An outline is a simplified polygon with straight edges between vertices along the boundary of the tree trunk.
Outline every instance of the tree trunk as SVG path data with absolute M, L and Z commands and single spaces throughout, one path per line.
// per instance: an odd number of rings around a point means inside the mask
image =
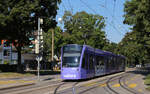
M 21 61 L 21 46 L 18 46 L 17 49 L 18 55 L 18 59 L 17 72 L 19 72 L 19 73 L 23 72 Z

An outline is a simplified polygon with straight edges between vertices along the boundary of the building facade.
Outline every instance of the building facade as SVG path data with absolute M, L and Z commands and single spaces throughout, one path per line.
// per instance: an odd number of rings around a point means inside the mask
M 7 64 L 12 65 L 17 64 L 18 59 L 18 55 L 16 50 L 13 44 L 9 43 L 9 41 L 5 40 L 1 40 L 0 43 L 0 64 Z

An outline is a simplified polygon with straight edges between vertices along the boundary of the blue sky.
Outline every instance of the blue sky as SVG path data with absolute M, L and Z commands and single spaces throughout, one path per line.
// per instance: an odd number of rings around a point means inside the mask
M 105 28 L 107 39 L 111 41 L 116 43 L 120 42 L 123 37 L 124 37 L 125 33 L 130 31 L 129 28 L 129 26 L 123 24 L 124 17 L 123 19 L 124 11 L 123 12 L 124 7 L 124 4 L 126 0 L 62 0 L 61 5 L 60 3 L 58 13 L 56 19 L 57 20 L 59 19 L 57 18 L 62 18 L 64 11 L 72 11 L 74 15 L 77 12 L 84 11 L 88 12 L 86 13 L 98 14 L 105 17 L 106 19 L 106 26 Z M 64 27 L 59 23 L 58 25 L 62 27 Z

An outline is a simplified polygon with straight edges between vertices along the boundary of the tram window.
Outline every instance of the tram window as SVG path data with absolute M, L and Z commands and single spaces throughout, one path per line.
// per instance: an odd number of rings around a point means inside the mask
M 116 57 L 114 57 L 114 66 L 116 69 Z
M 118 68 L 119 67 L 118 56 L 116 59 L 116 67 Z
M 92 69 L 93 69 L 93 55 L 91 53 L 89 63 L 89 68 Z
M 104 57 L 100 56 L 97 56 L 96 58 L 96 62 L 97 66 L 103 66 L 104 64 Z
M 97 55 L 96 60 L 96 65 L 99 65 L 99 57 Z
M 113 68 L 117 67 L 115 65 L 115 58 L 114 56 L 112 60 L 113 62 Z

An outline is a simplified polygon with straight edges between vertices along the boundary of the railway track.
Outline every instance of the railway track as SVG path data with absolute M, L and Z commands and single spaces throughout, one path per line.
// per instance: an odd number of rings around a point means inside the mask
M 80 82 L 64 82 L 64 83 L 60 85 L 55 89 L 54 94 L 70 94 L 68 93 L 76 94 L 75 86 Z M 65 87 L 67 89 L 62 88 Z
M 28 86 L 29 85 L 25 86 L 27 85 L 19 87 L 15 87 L 3 89 L 0 90 L 0 94 L 29 94 L 26 92 L 30 92 L 33 91 L 31 92 L 38 90 L 40 90 L 46 88 L 50 88 L 58 85 L 62 83 L 62 81 L 52 81 L 50 82 L 46 81 L 42 83 L 36 83 L 32 85 Z
M 69 86 L 71 87 L 63 90 L 61 90 L 58 92 L 53 93 L 55 94 L 84 94 L 88 93 L 89 94 L 90 91 L 100 88 L 104 88 L 102 89 L 104 90 L 106 94 L 142 94 L 142 93 L 137 91 L 132 88 L 129 88 L 127 84 L 125 82 L 127 77 L 128 78 L 130 75 L 131 77 L 134 76 L 129 73 L 123 73 L 123 74 L 111 77 L 106 78 L 108 77 L 105 78 L 107 79 L 98 80 L 94 82 L 88 83 L 86 87 L 84 84 L 86 83 L 83 84 L 81 80 L 81 84 L 80 82 L 72 83 L 73 84 Z M 118 86 L 119 84 L 119 90 L 113 87 L 112 87 L 115 82 L 116 85 L 116 82 Z M 57 92 L 59 89 L 60 88 L 64 86 L 64 85 L 63 83 L 60 87 L 59 85 L 59 88 L 57 88 Z M 95 93 L 95 94 L 99 94 L 101 92 L 97 93 L 99 92 Z M 103 87 L 100 87 L 101 86 Z M 125 93 L 122 93 L 123 92 Z
M 117 75 L 112 77 L 106 77 L 108 76 L 104 77 L 101 77 L 106 79 L 103 79 L 95 81 L 93 80 L 98 79 L 100 78 L 97 78 L 93 79 L 92 83 L 91 80 L 83 81 L 79 81 L 75 82 L 71 83 L 72 84 L 71 85 L 67 85 L 70 84 L 70 82 L 67 82 L 60 85 L 56 88 L 54 94 L 83 94 L 87 92 L 96 88 L 98 88 L 99 84 L 103 84 L 104 83 L 111 78 L 121 76 L 122 74 L 121 75 Z M 87 87 L 84 85 L 89 84 L 90 85 L 91 82 L 93 85 Z M 69 87 L 65 89 L 61 89 L 61 87 L 65 87 L 65 86 Z M 62 90 L 59 90 L 60 89 Z
M 127 84 L 126 83 L 126 79 L 124 77 L 120 77 L 119 79 L 119 83 L 121 87 L 128 91 L 132 94 L 144 94 L 140 92 L 139 92 L 134 89 L 129 88 Z
M 110 75 L 102 77 L 95 78 L 90 80 L 76 81 L 54 81 L 47 83 L 46 82 L 40 85 L 35 85 L 23 87 L 8 89 L 10 90 L 0 90 L 0 94 L 85 94 L 100 88 L 104 90 L 103 91 L 107 92 L 107 94 L 124 94 L 119 92 L 117 89 L 112 87 L 112 84 L 114 84 L 114 82 L 119 84 L 120 87 L 119 88 L 125 92 L 125 94 L 143 94 L 141 93 L 136 91 L 136 90 L 129 88 L 127 84 L 125 83 L 127 78 L 133 75 L 133 74 L 126 72 L 128 73 L 126 73 L 122 72 L 124 73 L 119 73 L 112 75 Z M 93 93 L 96 94 L 100 94 L 98 93 Z

